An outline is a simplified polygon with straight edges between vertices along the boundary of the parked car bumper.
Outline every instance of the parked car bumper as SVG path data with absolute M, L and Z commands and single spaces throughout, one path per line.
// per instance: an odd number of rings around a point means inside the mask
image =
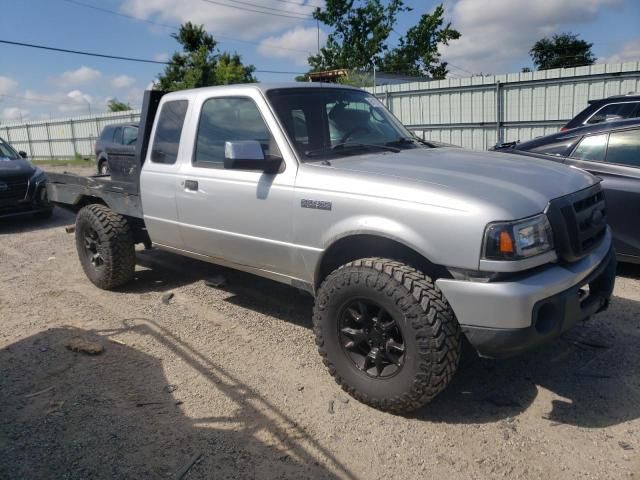
M 46 185 L 46 177 L 30 179 L 24 196 L 13 198 L 0 198 L 0 219 L 46 212 L 52 210 L 53 206 L 48 199 Z
M 496 358 L 508 357 L 533 348 L 556 337 L 577 323 L 586 320 L 592 315 L 607 308 L 614 287 L 616 267 L 616 254 L 611 242 L 611 234 L 608 230 L 606 235 L 599 247 L 586 257 L 577 262 L 567 265 L 556 264 L 513 281 L 484 283 L 446 279 L 441 279 L 436 282 L 450 303 L 467 338 L 481 356 Z

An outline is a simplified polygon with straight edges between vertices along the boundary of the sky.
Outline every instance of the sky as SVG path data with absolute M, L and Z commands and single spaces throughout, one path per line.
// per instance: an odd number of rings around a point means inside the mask
M 3 7 L 0 19 L 0 39 L 122 56 L 166 61 L 178 46 L 170 36 L 179 24 L 188 20 L 203 25 L 217 39 L 222 50 L 239 52 L 245 62 L 257 67 L 256 77 L 263 82 L 293 80 L 296 74 L 267 72 L 306 72 L 306 58 L 317 50 L 318 32 L 316 22 L 309 17 L 315 6 L 322 6 L 323 0 L 0 0 Z M 504 73 L 520 71 L 522 67 L 533 67 L 528 52 L 533 43 L 544 36 L 569 31 L 592 43 L 597 63 L 640 61 L 640 0 L 443 0 L 446 18 L 461 34 L 461 38 L 440 49 L 444 60 L 449 61 L 451 78 L 467 76 L 472 73 Z M 92 114 L 106 110 L 106 102 L 113 97 L 139 107 L 143 92 L 163 69 L 163 65 L 137 63 L 52 52 L 0 44 L 0 123 L 4 123 Z M 432 11 L 441 1 L 404 0 L 414 10 L 400 15 L 394 34 L 389 38 L 392 44 L 424 13 Z M 324 42 L 329 30 L 320 24 L 320 41 Z M 112 10 L 120 15 L 109 13 L 99 9 Z

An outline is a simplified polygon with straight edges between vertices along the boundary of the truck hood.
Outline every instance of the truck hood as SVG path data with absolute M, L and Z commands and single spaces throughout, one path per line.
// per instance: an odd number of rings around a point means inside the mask
M 371 154 L 331 159 L 332 168 L 338 171 L 355 173 L 371 178 L 386 179 L 385 183 L 396 181 L 397 185 L 423 184 L 426 189 L 425 195 L 420 195 L 401 199 L 451 207 L 456 205 L 465 211 L 464 205 L 486 204 L 504 211 L 505 217 L 520 218 L 542 212 L 550 200 L 588 187 L 598 182 L 597 178 L 587 172 L 552 161 L 502 153 L 480 152 L 456 148 L 437 148 L 433 149 L 417 148 L 394 153 Z M 437 195 L 430 196 L 429 192 Z
M 18 176 L 31 176 L 35 171 L 35 167 L 25 159 L 9 159 L 5 157 L 0 157 L 0 179 L 6 179 Z

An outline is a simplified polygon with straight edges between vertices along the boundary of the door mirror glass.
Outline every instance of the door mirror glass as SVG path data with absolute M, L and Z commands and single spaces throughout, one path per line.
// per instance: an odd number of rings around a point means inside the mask
M 255 140 L 242 140 L 238 141 L 225 141 L 225 148 L 224 169 L 258 170 L 269 173 L 276 173 L 280 169 L 282 162 L 282 158 L 278 156 L 266 156 L 264 155 L 261 143 Z
M 225 141 L 225 159 L 264 160 L 264 155 L 260 142 L 253 140 L 244 140 L 240 141 Z

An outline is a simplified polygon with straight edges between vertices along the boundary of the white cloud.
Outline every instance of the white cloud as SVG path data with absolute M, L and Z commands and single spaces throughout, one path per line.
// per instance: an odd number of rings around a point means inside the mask
M 204 25 L 207 31 L 220 34 L 227 34 L 244 39 L 255 39 L 263 35 L 280 31 L 303 23 L 304 19 L 269 15 L 249 11 L 245 9 L 221 6 L 198 0 L 124 0 L 121 9 L 123 13 L 147 19 L 155 19 L 169 23 L 182 23 L 196 19 L 195 23 Z M 305 15 L 309 17 L 314 9 L 308 6 L 285 3 L 275 0 L 260 0 L 261 10 L 272 11 L 283 15 L 298 16 Z M 253 7 L 245 7 L 249 9 L 258 10 Z
M 0 120 L 7 122 L 13 122 L 25 120 L 29 112 L 28 110 L 23 109 L 15 107 L 8 107 L 3 110 L 0 116 Z
M 119 89 L 129 88 L 133 86 L 136 82 L 135 78 L 125 75 L 120 75 L 113 78 L 111 82 L 112 87 Z
M 94 103 L 93 97 L 77 89 L 67 93 L 61 92 L 46 94 L 27 90 L 24 95 L 25 99 L 32 100 L 33 104 L 50 111 L 54 109 L 63 113 L 73 113 L 88 114 L 90 107 L 97 111 L 100 109 L 100 105 Z
M 523 66 L 529 63 L 528 51 L 534 43 L 542 37 L 568 30 L 574 25 L 595 22 L 602 7 L 616 5 L 621 0 L 540 0 L 533 2 L 529 0 L 495 0 L 489 1 L 467 0 L 458 0 L 453 6 L 451 19 L 453 27 L 460 31 L 462 37 L 441 49 L 444 60 L 475 73 L 501 73 L 514 61 L 521 61 Z
M 318 32 L 316 28 L 312 27 L 307 28 L 301 27 L 297 27 L 280 35 L 268 37 L 262 40 L 258 48 L 258 52 L 262 55 L 279 58 L 287 58 L 293 60 L 296 64 L 303 65 L 307 65 L 307 58 L 311 55 L 317 53 L 318 41 Z M 327 35 L 324 31 L 320 30 L 320 45 L 323 46 L 327 40 Z
M 624 44 L 620 50 L 616 53 L 610 56 L 601 59 L 601 63 L 613 63 L 636 62 L 640 61 L 640 38 L 629 41 Z
M 86 66 L 82 66 L 75 70 L 66 71 L 55 80 L 57 84 L 67 86 L 77 86 L 89 84 L 97 80 L 102 76 L 101 72 Z
M 66 97 L 73 101 L 68 104 L 71 105 L 74 103 L 78 105 L 85 105 L 93 103 L 93 98 L 89 95 L 79 90 L 72 90 L 66 94 Z
M 15 89 L 15 88 L 18 84 L 15 80 L 9 77 L 4 76 L 0 76 L 0 95 L 8 94 L 9 93 Z

